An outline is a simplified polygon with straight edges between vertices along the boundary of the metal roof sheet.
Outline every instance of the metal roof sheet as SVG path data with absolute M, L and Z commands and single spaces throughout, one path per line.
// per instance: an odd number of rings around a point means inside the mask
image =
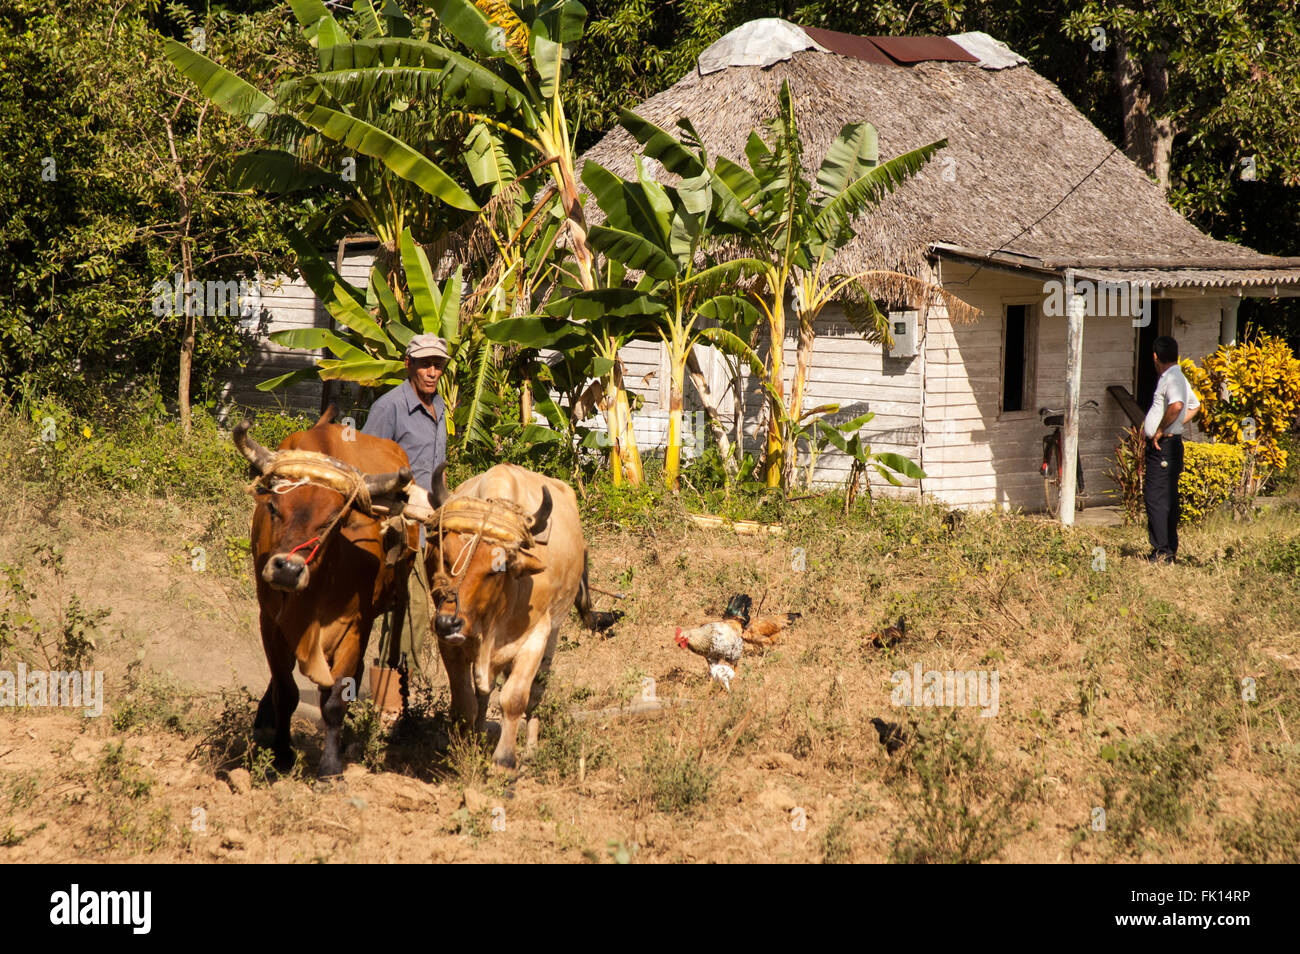
M 979 59 L 948 38 L 935 36 L 875 36 L 867 38 L 896 62 L 905 65 L 926 61 L 978 63 Z

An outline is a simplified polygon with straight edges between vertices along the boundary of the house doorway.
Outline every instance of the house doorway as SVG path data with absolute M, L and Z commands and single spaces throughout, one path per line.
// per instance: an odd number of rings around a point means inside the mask
M 1135 377 L 1134 396 L 1139 407 L 1145 412 L 1150 407 L 1158 379 L 1152 358 L 1155 338 L 1162 335 L 1170 335 L 1172 328 L 1172 299 L 1158 299 L 1153 302 L 1154 318 L 1144 327 L 1139 327 L 1136 332 Z

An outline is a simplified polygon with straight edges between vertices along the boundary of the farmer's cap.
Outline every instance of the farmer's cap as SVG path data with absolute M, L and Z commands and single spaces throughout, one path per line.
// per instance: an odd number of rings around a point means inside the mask
M 433 357 L 447 358 L 449 354 L 447 343 L 444 339 L 432 333 L 425 333 L 414 336 L 406 348 L 405 356 L 410 359 Z

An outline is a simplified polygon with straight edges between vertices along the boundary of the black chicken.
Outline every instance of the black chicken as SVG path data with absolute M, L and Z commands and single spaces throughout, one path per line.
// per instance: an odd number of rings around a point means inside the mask
M 910 735 L 903 730 L 902 726 L 896 723 L 887 722 L 879 718 L 871 718 L 871 723 L 875 728 L 878 734 L 880 743 L 884 745 L 888 754 L 893 755 L 910 740 Z

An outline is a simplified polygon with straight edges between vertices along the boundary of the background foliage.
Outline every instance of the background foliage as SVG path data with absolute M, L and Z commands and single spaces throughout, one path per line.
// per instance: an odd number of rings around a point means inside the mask
M 246 137 L 221 117 L 176 98 L 184 84 L 161 54 L 162 35 L 187 37 L 200 20 L 179 4 L 163 10 L 149 0 L 130 0 L 110 6 L 83 0 L 14 0 L 0 8 L 0 308 L 0 384 L 10 395 L 22 389 L 57 393 L 87 408 L 124 387 L 153 384 L 171 390 L 177 378 L 179 319 L 153 314 L 151 289 L 160 280 L 172 281 L 179 268 L 177 170 L 183 174 L 193 203 L 196 279 L 231 281 L 259 270 L 270 276 L 291 268 L 281 226 L 294 212 L 224 189 L 224 169 Z M 272 4 L 261 12 L 216 10 L 206 18 L 208 43 L 233 59 L 279 67 L 295 58 L 294 35 Z M 244 352 L 251 330 L 235 316 L 199 319 L 195 374 L 198 395 Z
M 176 136 L 178 166 L 192 187 L 197 277 L 227 280 L 246 274 L 292 272 L 285 225 L 301 226 L 322 248 L 365 217 L 329 214 L 328 186 L 276 200 L 228 187 L 232 156 L 254 142 L 240 124 L 179 96 L 188 87 L 160 52 L 164 37 L 191 43 L 196 28 L 205 29 L 206 53 L 263 89 L 313 69 L 317 57 L 283 1 L 126 0 L 107 7 L 84 0 L 11 0 L 0 9 L 0 388 L 9 396 L 55 393 L 84 410 L 110 411 L 135 385 L 168 393 L 175 387 L 178 322 L 149 309 L 150 287 L 177 272 L 178 181 L 167 140 L 168 121 Z M 1133 44 L 1169 52 L 1170 89 L 1159 111 L 1174 124 L 1170 200 L 1208 232 L 1273 254 L 1297 253 L 1300 74 L 1294 6 L 1262 2 L 1093 0 L 1081 8 L 1060 0 L 952 0 L 813 2 L 738 0 L 680 0 L 668 7 L 650 0 L 589 0 L 586 36 L 572 57 L 572 124 L 581 150 L 617 123 L 619 112 L 666 88 L 690 70 L 703 47 L 753 17 L 770 16 L 857 34 L 988 32 L 1021 53 L 1116 143 L 1124 133 L 1116 72 L 1115 30 L 1126 30 Z M 249 330 L 234 319 L 202 320 L 195 357 L 195 395 L 202 402 L 249 345 Z M 1300 320 L 1294 300 L 1246 299 L 1240 319 L 1300 347 Z M 449 43 L 429 9 L 408 4 L 413 36 Z M 452 124 L 427 140 L 451 169 L 463 130 Z M 444 227 L 415 225 L 416 237 L 426 242 Z M 1257 160 L 1254 181 L 1240 174 L 1245 157 Z M 1108 43 L 1096 43 L 1096 27 L 1108 29 Z M 361 159 L 361 180 L 378 168 Z M 321 154 L 326 169 L 337 157 Z

